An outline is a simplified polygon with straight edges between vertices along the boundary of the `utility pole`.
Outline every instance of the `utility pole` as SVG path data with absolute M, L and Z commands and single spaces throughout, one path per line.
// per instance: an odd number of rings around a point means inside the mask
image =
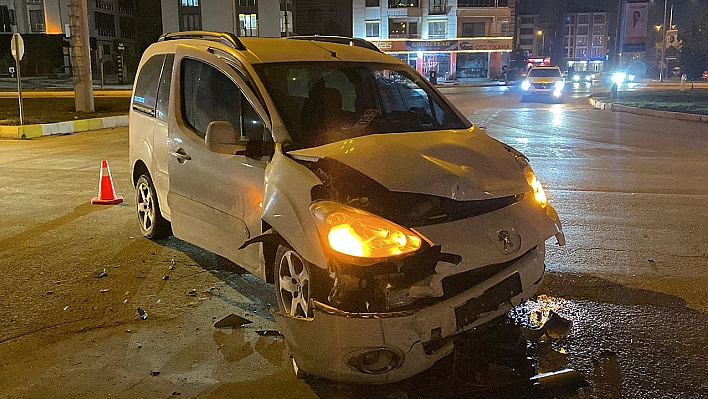
M 666 71 L 666 59 L 665 55 L 666 45 L 666 35 L 667 27 L 666 23 L 667 7 L 667 0 L 664 0 L 664 10 L 662 30 L 662 39 L 661 52 L 660 75 L 660 81 L 663 82 L 665 77 Z
M 75 106 L 77 112 L 94 112 L 94 102 L 90 52 L 88 21 L 88 13 L 87 0 L 70 0 L 69 7 L 70 32 L 71 36 L 70 41 L 70 46 L 75 98 Z

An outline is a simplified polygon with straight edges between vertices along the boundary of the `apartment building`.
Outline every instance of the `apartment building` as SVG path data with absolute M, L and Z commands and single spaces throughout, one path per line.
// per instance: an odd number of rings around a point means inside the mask
M 518 19 L 518 27 L 517 31 L 518 45 L 524 52 L 524 56 L 528 58 L 541 56 L 544 45 L 543 41 L 545 33 L 541 26 L 541 15 L 520 15 Z
M 355 37 L 363 38 L 372 42 L 383 51 L 398 57 L 428 77 L 433 70 L 440 79 L 453 80 L 487 79 L 496 77 L 504 66 L 508 66 L 513 43 L 516 0 L 353 0 L 353 32 Z
M 588 12 L 571 13 L 566 15 L 564 27 L 564 36 L 565 40 L 564 51 L 567 63 L 566 67 L 572 66 L 577 71 L 592 71 L 599 72 L 604 70 L 604 65 L 607 59 L 608 23 L 607 12 L 596 11 L 586 11 Z
M 231 32 L 238 36 L 278 37 L 293 34 L 295 25 L 294 21 L 295 7 L 292 0 L 161 0 L 162 21 L 163 31 L 168 32 L 194 30 L 204 30 L 224 32 Z

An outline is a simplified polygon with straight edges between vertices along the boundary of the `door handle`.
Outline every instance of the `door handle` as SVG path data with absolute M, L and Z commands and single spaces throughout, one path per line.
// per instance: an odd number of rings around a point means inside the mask
M 187 155 L 184 149 L 180 148 L 175 151 L 171 151 L 170 154 L 176 158 L 180 164 L 186 163 L 184 162 L 191 160 L 191 156 Z

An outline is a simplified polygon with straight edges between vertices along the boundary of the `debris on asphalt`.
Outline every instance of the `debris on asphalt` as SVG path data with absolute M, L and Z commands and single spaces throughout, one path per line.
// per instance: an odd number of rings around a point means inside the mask
M 167 275 L 163 277 L 163 280 L 169 280 L 170 276 L 168 275 Z
M 176 391 L 172 392 L 173 397 L 174 396 L 178 396 L 181 395 L 181 392 Z
M 128 299 L 124 299 L 123 303 L 127 304 L 128 303 Z
M 553 397 L 563 392 L 572 392 L 589 385 L 581 374 L 574 370 L 566 368 L 558 371 L 545 373 L 531 377 L 530 381 L 536 388 L 540 388 L 541 392 L 545 394 L 541 397 Z
M 160 373 L 160 371 L 150 371 L 150 375 L 154 377 L 159 375 Z
M 653 264 L 656 262 L 652 259 L 648 259 L 648 262 Z
M 99 273 L 99 274 L 94 277 L 97 278 L 101 278 L 108 277 L 108 275 L 105 268 Z
M 55 293 L 53 291 L 49 291 L 48 290 L 47 295 L 51 295 Z
M 572 321 L 564 318 L 552 310 L 549 311 L 549 316 L 543 325 L 537 328 L 522 327 L 522 334 L 526 340 L 534 342 L 538 341 L 545 336 L 549 339 L 558 340 L 566 336 L 569 332 L 572 326 Z
M 243 325 L 252 323 L 252 321 L 239 316 L 232 313 L 218 321 L 214 325 L 215 328 L 230 328 L 243 326 Z
M 109 292 L 109 289 L 101 289 L 100 291 L 101 293 L 105 293 Z
M 137 311 L 141 319 L 146 320 L 148 318 L 148 314 L 141 308 L 137 308 Z
M 161 301 L 161 299 L 158 299 L 156 303 L 159 304 Z
M 66 306 L 65 306 L 63 310 L 66 311 L 68 309 L 68 305 Z
M 62 282 L 60 281 L 54 281 L 54 284 L 59 284 Z
M 272 337 L 283 338 L 283 337 L 282 333 L 276 330 L 256 330 L 255 332 L 259 335 L 263 336 Z
M 195 289 L 191 289 L 190 291 L 189 289 L 188 295 L 191 296 L 195 297 L 197 294 L 197 290 Z

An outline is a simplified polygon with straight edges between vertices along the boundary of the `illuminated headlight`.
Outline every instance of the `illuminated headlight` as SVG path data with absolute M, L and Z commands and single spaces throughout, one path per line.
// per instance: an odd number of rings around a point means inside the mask
M 561 97 L 563 93 L 561 90 L 555 90 L 553 93 L 554 96 L 557 97 Z
M 522 153 L 517 153 L 516 158 L 517 162 L 522 168 L 525 177 L 529 185 L 532 189 L 534 194 L 534 199 L 540 204 L 542 208 L 546 207 L 548 203 L 547 197 L 540 181 L 536 178 L 535 174 L 526 157 Z
M 630 82 L 634 82 L 634 81 L 636 77 L 635 75 L 631 74 L 627 76 L 627 78 Z
M 529 81 L 525 80 L 521 83 L 521 87 L 523 91 L 528 91 L 530 89 L 531 85 L 531 83 Z
M 335 252 L 357 258 L 380 259 L 407 254 L 417 251 L 421 247 L 422 239 L 420 235 L 385 219 L 362 210 L 345 205 L 330 201 L 317 201 L 310 206 L 310 210 L 315 220 L 316 225 L 321 238 Z
M 590 80 L 591 82 L 592 78 L 590 75 L 586 75 L 588 76 L 585 76 L 585 80 L 589 82 Z
M 573 78 L 574 81 L 579 81 L 580 79 L 579 75 L 574 75 Z
M 563 90 L 564 86 L 565 86 L 565 82 L 561 81 L 556 81 L 554 85 L 556 91 L 560 91 Z
M 622 81 L 623 83 L 627 75 L 623 72 L 616 72 L 612 77 L 612 81 L 618 85 L 621 85 Z

